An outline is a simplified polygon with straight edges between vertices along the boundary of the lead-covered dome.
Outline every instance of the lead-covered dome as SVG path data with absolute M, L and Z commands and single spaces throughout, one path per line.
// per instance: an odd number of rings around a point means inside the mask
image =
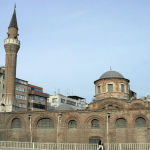
M 101 75 L 100 79 L 113 78 L 124 78 L 123 75 L 115 71 L 109 71 L 105 72 L 105 73 Z
M 54 109 L 56 110 L 74 110 L 70 105 L 66 104 L 63 104 L 59 105 L 59 106 Z

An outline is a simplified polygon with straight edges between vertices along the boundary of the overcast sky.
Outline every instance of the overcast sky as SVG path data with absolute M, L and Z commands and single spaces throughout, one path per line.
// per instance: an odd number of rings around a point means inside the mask
M 104 73 L 110 70 L 111 65 L 112 70 L 121 73 L 126 78 L 130 80 L 130 84 L 131 90 L 137 92 L 138 97 L 150 95 L 150 0 L 25 0 L 0 0 L 0 16 L 1 20 L 0 25 L 0 65 L 5 65 L 5 50 L 3 44 L 4 40 L 7 36 L 8 28 L 14 9 L 14 3 L 16 2 L 17 19 L 19 30 L 19 39 L 21 43 L 20 49 L 18 53 L 17 64 L 17 73 L 16 77 L 22 79 L 27 80 L 29 83 L 43 88 L 45 93 L 54 95 L 54 91 L 58 92 L 60 88 L 60 93 L 66 95 L 68 90 L 68 94 L 80 96 L 86 98 L 88 103 L 92 101 L 95 91 L 94 81 L 98 79 Z

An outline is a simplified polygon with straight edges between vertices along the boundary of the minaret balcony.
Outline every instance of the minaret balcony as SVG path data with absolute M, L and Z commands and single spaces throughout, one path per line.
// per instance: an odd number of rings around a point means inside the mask
M 15 44 L 19 46 L 20 46 L 20 41 L 17 39 L 12 38 L 8 38 L 4 40 L 4 45 L 7 44 Z

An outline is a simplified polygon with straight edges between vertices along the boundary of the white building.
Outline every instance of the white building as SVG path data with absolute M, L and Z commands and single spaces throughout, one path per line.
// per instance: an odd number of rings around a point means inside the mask
M 63 104 L 66 104 L 71 106 L 74 110 L 81 109 L 85 109 L 87 107 L 86 100 L 87 99 L 77 96 L 65 96 L 61 94 L 56 94 L 58 95 L 50 95 L 48 99 L 47 98 L 47 103 L 48 103 L 52 104 L 50 105 L 56 108 L 57 107 Z

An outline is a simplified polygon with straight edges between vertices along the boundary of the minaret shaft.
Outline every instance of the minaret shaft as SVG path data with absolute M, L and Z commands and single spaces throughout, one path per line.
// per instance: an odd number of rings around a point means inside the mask
M 20 42 L 17 38 L 18 34 L 18 29 L 16 15 L 16 11 L 14 8 L 14 11 L 10 24 L 8 28 L 8 36 L 4 41 L 4 47 L 6 52 L 5 67 L 5 77 L 4 92 L 4 96 L 1 101 L 0 111 L 12 112 L 13 111 L 18 111 L 18 105 L 15 96 L 15 86 L 16 72 L 16 68 L 17 54 L 20 47 Z

